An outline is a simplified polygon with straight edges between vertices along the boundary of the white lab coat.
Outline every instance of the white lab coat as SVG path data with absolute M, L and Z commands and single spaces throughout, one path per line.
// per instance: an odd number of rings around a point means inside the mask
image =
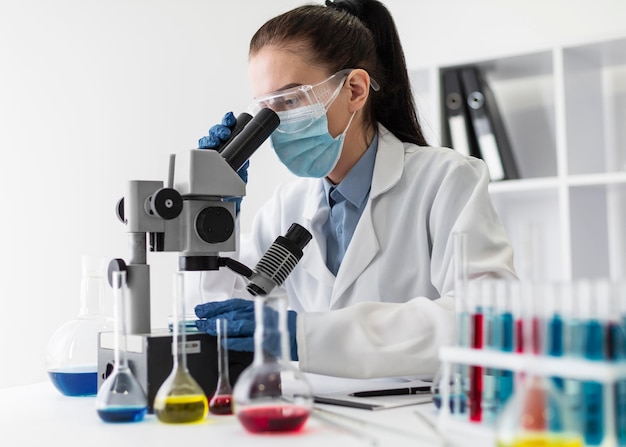
M 275 289 L 273 293 L 287 293 L 290 308 L 298 312 L 297 335 L 299 366 L 302 371 L 341 377 L 361 378 L 430 375 L 438 368 L 439 346 L 452 344 L 454 336 L 454 293 L 453 232 L 467 233 L 467 269 L 470 276 L 514 276 L 512 253 L 506 234 L 492 206 L 487 189 L 489 180 L 487 168 L 481 160 L 466 157 L 450 149 L 423 147 L 401 142 L 384 127 L 379 126 L 379 141 L 369 198 L 336 277 L 326 267 L 326 247 L 322 226 L 329 214 L 321 179 L 299 179 L 278 188 L 273 197 L 260 211 L 254 221 L 250 241 L 242 243 L 240 260 L 252 268 L 278 235 L 284 235 L 291 224 L 297 222 L 312 233 L 313 239 L 304 250 L 304 256 L 281 288 Z M 245 297 L 245 281 L 232 275 L 230 296 Z

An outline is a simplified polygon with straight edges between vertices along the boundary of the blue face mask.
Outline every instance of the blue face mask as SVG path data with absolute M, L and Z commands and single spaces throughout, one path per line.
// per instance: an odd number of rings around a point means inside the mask
M 324 109 L 309 127 L 293 133 L 275 131 L 271 136 L 271 143 L 277 155 L 283 164 L 294 174 L 301 177 L 323 178 L 332 172 L 340 158 L 346 133 L 354 116 L 354 112 L 344 131 L 334 139 L 328 131 L 328 122 Z M 283 124 L 283 128 L 288 131 L 288 124 Z

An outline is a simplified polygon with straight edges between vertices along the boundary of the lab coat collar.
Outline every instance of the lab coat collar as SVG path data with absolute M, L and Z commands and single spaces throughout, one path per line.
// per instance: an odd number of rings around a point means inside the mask
M 383 126 L 379 124 L 378 129 L 378 144 L 369 200 L 370 201 L 391 188 L 398 183 L 401 177 L 404 166 L 404 144 L 399 140 L 388 130 Z M 310 179 L 303 216 L 307 220 L 312 221 L 314 217 L 324 205 L 325 200 L 322 180 L 316 179 Z
M 387 191 L 398 183 L 402 175 L 404 168 L 404 144 L 387 129 L 383 126 L 379 124 L 378 128 L 379 138 L 378 149 L 374 169 L 370 194 L 370 201 Z
M 380 247 L 377 231 L 377 225 L 381 222 L 373 212 L 373 204 L 376 198 L 396 185 L 401 177 L 404 165 L 404 145 L 390 132 L 383 126 L 379 124 L 379 138 L 378 147 L 372 180 L 370 196 L 357 226 L 351 242 L 347 250 L 338 272 L 336 281 L 331 298 L 331 308 L 337 303 L 367 267 L 379 251 Z
M 368 202 L 358 223 L 352 240 L 344 257 L 336 278 L 332 274 L 326 267 L 325 258 L 326 252 L 320 247 L 319 242 L 323 236 L 317 229 L 328 215 L 329 210 L 324 195 L 324 188 L 321 180 L 311 180 L 308 190 L 303 217 L 308 220 L 314 236 L 317 241 L 315 251 L 310 254 L 303 267 L 323 285 L 334 285 L 330 303 L 331 307 L 340 300 L 342 296 L 367 267 L 380 249 L 376 228 L 377 217 L 372 214 L 372 203 L 376 198 L 396 185 L 400 179 L 404 168 L 404 144 L 383 126 L 379 124 L 379 139 L 370 194 Z
M 333 287 L 335 283 L 335 277 L 326 266 L 326 252 L 325 245 L 321 245 L 325 238 L 321 227 L 328 218 L 330 212 L 330 208 L 326 200 L 323 184 L 321 179 L 309 179 L 309 183 L 306 196 L 302 199 L 305 200 L 305 207 L 303 211 L 303 217 L 307 222 L 312 234 L 313 238 L 312 242 L 309 246 L 307 256 L 302 260 L 301 265 L 321 286 Z

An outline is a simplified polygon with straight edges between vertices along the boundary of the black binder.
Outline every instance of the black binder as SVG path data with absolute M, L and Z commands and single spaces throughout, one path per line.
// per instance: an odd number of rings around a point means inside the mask
M 480 156 L 469 132 L 470 121 L 468 116 L 464 99 L 464 94 L 461 87 L 458 70 L 451 68 L 442 72 L 442 115 L 443 129 L 442 140 L 443 146 L 452 148 L 465 155 Z
M 485 161 L 489 169 L 491 181 L 520 178 L 508 136 L 497 105 L 496 98 L 477 67 L 471 66 L 461 68 L 459 73 L 462 87 L 467 104 L 467 108 L 471 123 L 469 133 L 472 134 L 481 158 Z

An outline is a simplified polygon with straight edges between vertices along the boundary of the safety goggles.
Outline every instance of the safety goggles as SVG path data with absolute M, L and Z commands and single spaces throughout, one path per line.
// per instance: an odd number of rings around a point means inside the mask
M 301 131 L 307 128 L 318 118 L 326 112 L 339 93 L 347 77 L 354 69 L 343 69 L 321 82 L 314 85 L 303 85 L 271 93 L 258 98 L 249 106 L 250 113 L 254 115 L 264 108 L 269 108 L 278 114 L 281 123 L 276 130 L 285 133 L 293 133 Z M 376 81 L 370 78 L 370 83 L 373 90 L 378 91 L 379 87 Z

